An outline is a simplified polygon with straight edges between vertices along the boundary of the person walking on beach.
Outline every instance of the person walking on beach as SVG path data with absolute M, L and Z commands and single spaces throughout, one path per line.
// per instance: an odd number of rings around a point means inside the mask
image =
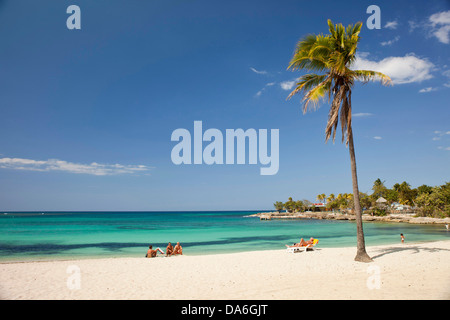
M 400 234 L 401 238 L 401 242 L 404 243 L 405 238 L 403 234 Z
M 164 253 L 160 248 L 158 248 L 155 250 L 152 249 L 152 245 L 150 245 L 146 255 L 147 258 L 152 258 L 157 256 L 158 250 L 161 254 L 165 254 Z

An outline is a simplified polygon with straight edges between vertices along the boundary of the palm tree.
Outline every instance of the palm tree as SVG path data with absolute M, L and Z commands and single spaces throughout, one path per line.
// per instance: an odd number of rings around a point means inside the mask
M 317 195 L 317 199 L 319 202 L 323 202 L 326 198 L 326 195 L 322 193 L 322 194 Z
M 274 204 L 275 209 L 279 212 L 281 212 L 282 209 L 283 211 L 284 205 L 282 202 L 278 201 L 277 200 Z
M 379 72 L 366 70 L 352 70 L 351 65 L 355 62 L 357 46 L 360 39 L 359 35 L 362 25 L 361 21 L 346 28 L 341 24 L 335 25 L 328 19 L 329 35 L 308 35 L 298 42 L 293 56 L 287 69 L 300 70 L 304 69 L 325 74 L 316 74 L 312 73 L 304 75 L 299 78 L 295 88 L 288 96 L 288 100 L 297 93 L 304 92 L 303 100 L 304 104 L 303 109 L 304 113 L 312 107 L 316 109 L 317 103 L 322 99 L 327 97 L 331 102 L 326 129 L 325 128 L 326 143 L 332 135 L 334 143 L 339 117 L 341 122 L 342 140 L 349 147 L 355 208 L 357 231 L 357 252 L 355 260 L 366 262 L 372 261 L 366 252 L 363 229 L 357 177 L 355 154 L 351 121 L 351 97 L 353 85 L 357 81 L 367 82 L 371 80 L 381 80 L 382 84 L 387 85 L 391 83 L 391 78 Z
M 335 199 L 335 195 L 332 193 L 328 196 L 327 201 L 329 202 L 333 202 Z
M 287 202 L 284 204 L 284 208 L 290 213 L 294 211 L 294 202 L 292 198 L 293 197 L 289 197 Z

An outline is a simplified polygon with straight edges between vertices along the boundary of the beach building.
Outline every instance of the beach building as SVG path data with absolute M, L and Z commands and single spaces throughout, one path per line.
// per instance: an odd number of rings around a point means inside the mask
M 326 202 L 319 202 L 317 203 L 312 203 L 310 207 L 314 209 L 314 211 L 325 211 L 327 210 L 326 206 Z

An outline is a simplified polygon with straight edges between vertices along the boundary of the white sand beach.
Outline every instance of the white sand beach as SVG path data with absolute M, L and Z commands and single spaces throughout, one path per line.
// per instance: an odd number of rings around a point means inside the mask
M 4 300 L 15 299 L 177 299 L 269 299 L 286 299 L 290 300 L 317 299 L 450 299 L 450 240 L 424 243 L 368 247 L 367 252 L 375 261 L 369 264 L 354 262 L 355 248 L 319 248 L 313 252 L 288 253 L 283 250 L 197 256 L 182 255 L 177 257 L 89 259 L 84 260 L 8 263 L 0 263 L 0 298 Z

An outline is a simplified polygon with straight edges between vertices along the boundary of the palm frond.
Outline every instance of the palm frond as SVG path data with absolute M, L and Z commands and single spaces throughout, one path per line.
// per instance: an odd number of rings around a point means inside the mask
M 326 94 L 326 90 L 324 86 L 322 85 L 318 85 L 313 88 L 307 92 L 303 99 L 304 104 L 303 109 L 303 113 L 307 112 L 310 105 L 312 102 L 313 108 L 314 109 L 316 109 L 318 105 L 320 100 L 324 98 Z
M 287 69 L 297 70 L 300 69 L 304 69 L 318 71 L 322 71 L 327 69 L 327 61 L 329 53 L 332 51 L 330 44 L 329 38 L 321 35 L 316 36 L 314 35 L 309 35 L 304 38 L 298 43 L 295 51 L 293 56 Z
M 338 126 L 339 116 L 339 111 L 343 96 L 345 93 L 345 87 L 341 86 L 338 91 L 334 94 L 334 96 L 329 112 L 327 125 L 325 131 L 326 137 L 325 141 L 328 141 L 331 135 L 333 134 L 333 144 L 335 140 L 335 139 L 337 124 Z
M 289 99 L 296 94 L 304 90 L 305 94 L 303 100 L 304 104 L 303 108 L 303 112 L 306 113 L 311 102 L 315 110 L 320 100 L 324 98 L 327 93 L 330 92 L 331 78 L 327 75 L 308 74 L 299 78 L 295 88 L 289 95 L 286 99 Z
M 307 70 L 322 71 L 328 68 L 326 62 L 318 58 L 312 57 L 310 57 L 294 56 L 291 61 L 290 66 L 289 64 L 288 69 L 297 70 L 305 69 Z
M 352 122 L 351 91 L 355 81 L 367 82 L 380 79 L 383 85 L 392 84 L 391 78 L 381 72 L 366 70 L 352 70 L 351 66 L 355 61 L 362 26 L 361 22 L 345 27 L 341 24 L 334 24 L 328 19 L 329 35 L 308 35 L 298 42 L 293 56 L 287 69 L 294 70 L 311 70 L 316 73 L 307 74 L 299 78 L 295 88 L 289 95 L 288 99 L 301 92 L 304 94 L 302 101 L 304 114 L 311 107 L 316 108 L 320 100 L 327 96 L 331 102 L 325 134 L 327 142 L 331 137 L 335 142 L 336 131 L 339 121 L 341 121 L 342 141 L 348 145 L 352 132 L 351 120 Z
M 365 83 L 369 82 L 370 81 L 380 80 L 383 85 L 393 85 L 392 81 L 390 77 L 380 72 L 369 70 L 353 70 L 349 71 L 352 72 L 354 77 L 359 80 Z
M 330 19 L 327 20 L 327 21 L 329 28 L 330 33 L 332 37 L 335 37 L 336 35 L 336 30 L 334 26 L 334 25 Z
M 298 81 L 296 84 L 296 90 L 301 90 L 306 91 L 312 88 L 313 87 L 317 86 L 325 80 L 326 76 L 327 75 L 307 74 L 298 79 Z M 292 92 L 288 97 L 289 99 L 292 95 Z

